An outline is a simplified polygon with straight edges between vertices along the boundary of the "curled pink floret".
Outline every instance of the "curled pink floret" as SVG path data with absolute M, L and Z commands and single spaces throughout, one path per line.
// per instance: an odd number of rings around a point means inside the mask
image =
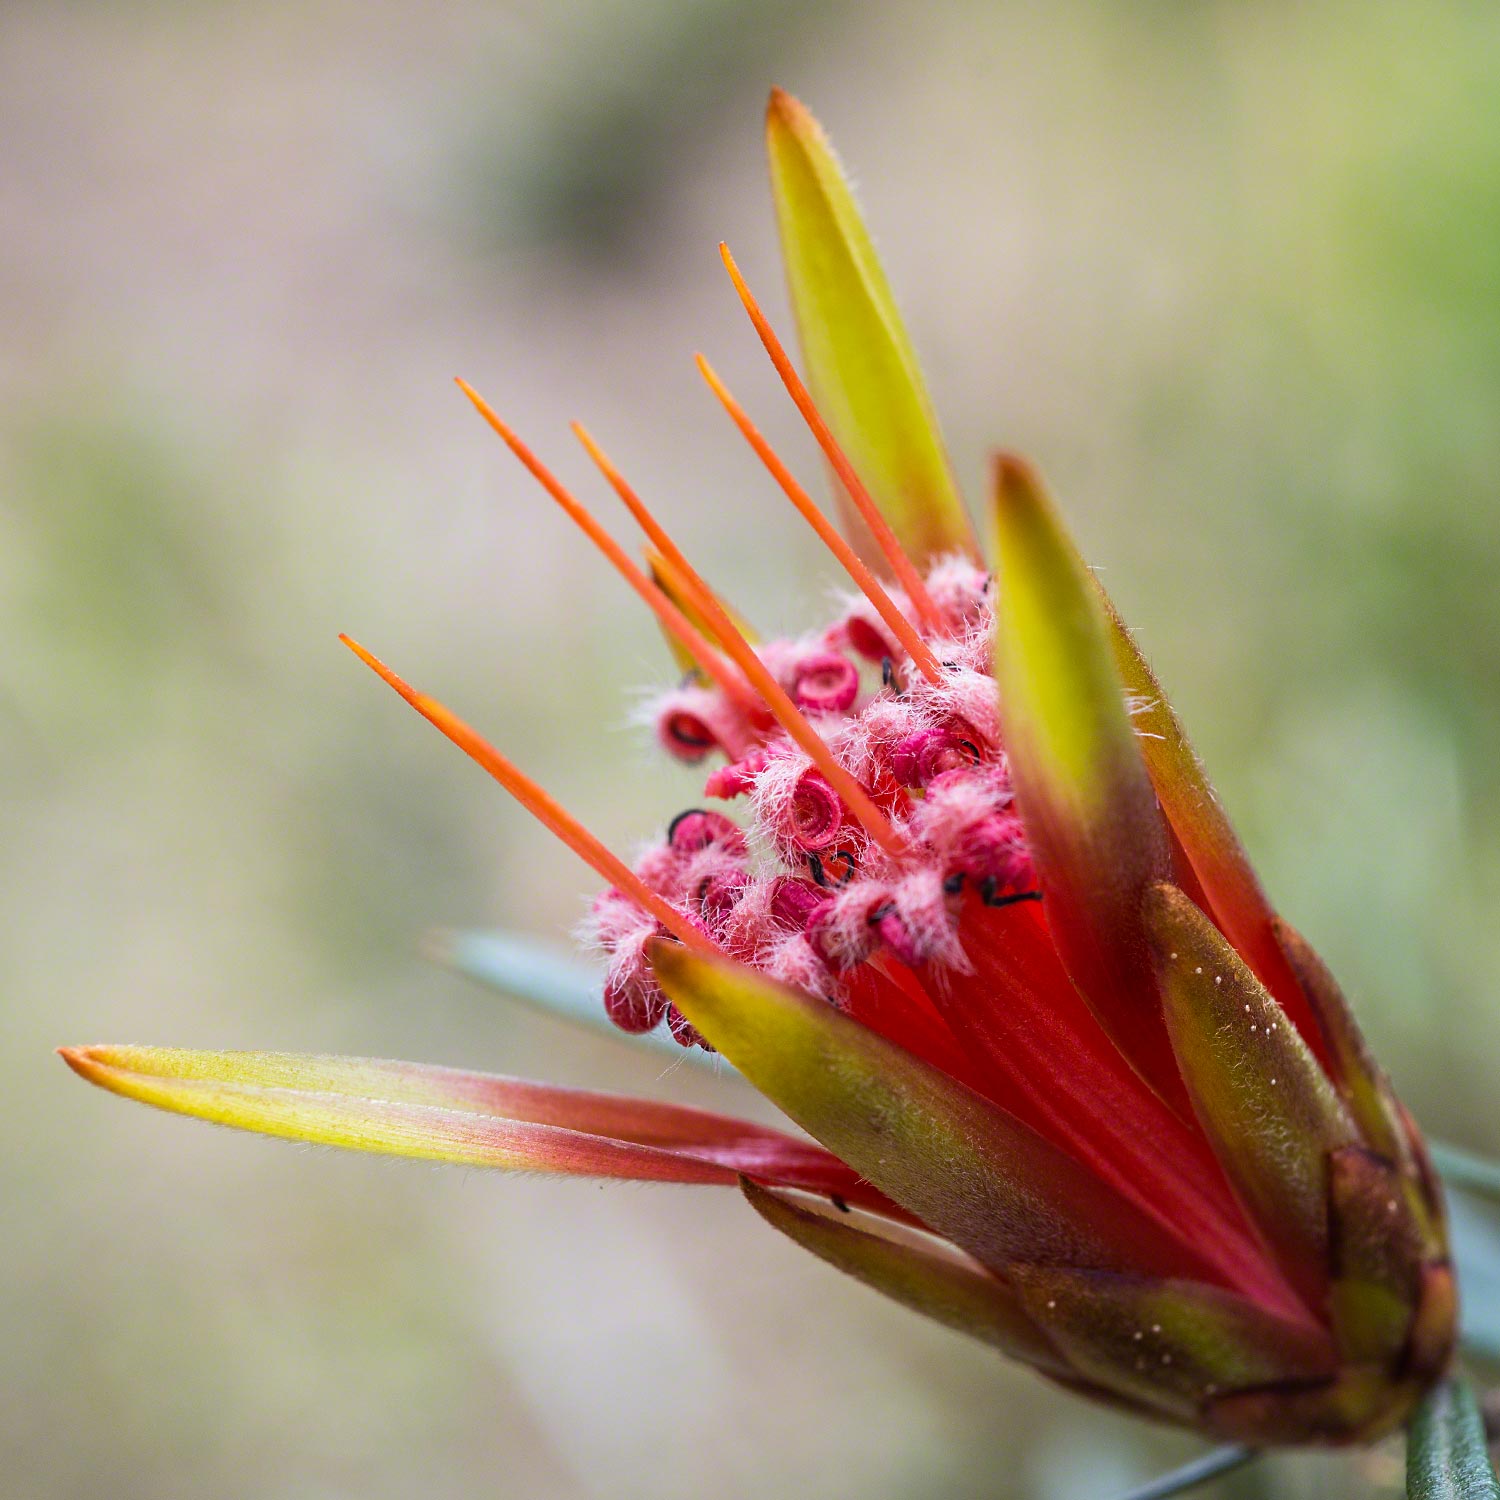
M 668 841 L 672 849 L 679 854 L 690 854 L 715 845 L 720 846 L 732 853 L 743 853 L 746 846 L 743 831 L 733 822 L 722 814 L 701 809 L 690 809 L 675 817 L 668 830 Z
M 789 802 L 780 832 L 787 843 L 805 851 L 820 851 L 830 847 L 838 840 L 844 825 L 844 811 L 841 801 L 819 772 L 810 770 L 799 778 Z
M 857 669 L 845 657 L 833 652 L 821 652 L 800 663 L 795 674 L 793 696 L 799 707 L 813 713 L 836 713 L 850 709 L 858 695 L 859 677 Z
M 891 769 L 896 778 L 906 786 L 923 787 L 943 773 L 979 764 L 981 753 L 973 730 L 964 730 L 949 728 L 928 728 L 909 736 L 897 745 L 891 755 Z

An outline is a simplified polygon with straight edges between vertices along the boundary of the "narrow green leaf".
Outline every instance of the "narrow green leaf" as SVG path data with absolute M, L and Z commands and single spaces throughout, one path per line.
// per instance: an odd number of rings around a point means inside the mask
M 809 111 L 789 94 L 774 90 L 767 112 L 767 145 L 787 275 L 807 370 L 807 383 L 827 423 L 900 542 L 919 568 L 941 554 L 962 551 L 978 556 L 972 529 L 952 474 L 925 385 L 888 284 L 850 188 L 824 132 Z M 884 559 L 839 487 L 836 491 L 851 541 L 870 566 L 883 569 Z
M 1451 1199 L 1449 1231 L 1453 1263 L 1463 1294 L 1461 1308 L 1463 1342 L 1465 1349 L 1494 1365 L 1500 1365 L 1500 1224 L 1492 1210 L 1461 1195 Z
M 1242 1467 L 1258 1456 L 1257 1450 L 1238 1444 L 1230 1444 L 1215 1449 L 1120 1496 L 1118 1500 L 1169 1500 Z
M 1429 1140 L 1427 1144 L 1432 1163 L 1443 1179 L 1450 1185 L 1494 1202 L 1500 1202 L 1500 1163 L 1472 1151 L 1443 1142 Z
M 498 930 L 436 930 L 428 934 L 422 945 L 427 956 L 441 965 L 560 1020 L 597 1032 L 630 1047 L 648 1047 L 676 1061 L 708 1067 L 716 1073 L 731 1075 L 734 1071 L 725 1061 L 700 1048 L 680 1048 L 663 1029 L 630 1036 L 612 1024 L 604 1010 L 599 975 L 590 966 L 547 944 L 519 934 Z
M 1482 1419 L 1468 1385 L 1455 1379 L 1436 1386 L 1421 1404 L 1408 1427 L 1407 1500 L 1500 1500 L 1500 1488 L 1489 1457 Z

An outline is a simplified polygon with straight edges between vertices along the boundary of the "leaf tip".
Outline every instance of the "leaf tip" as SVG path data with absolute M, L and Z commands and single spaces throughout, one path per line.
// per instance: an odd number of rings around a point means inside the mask
M 90 1081 L 94 1081 L 95 1068 L 90 1055 L 94 1049 L 88 1047 L 68 1046 L 60 1046 L 55 1049 L 56 1054 L 78 1075 Z
M 768 138 L 774 146 L 780 136 L 803 137 L 822 134 L 821 128 L 812 112 L 800 99 L 779 86 L 773 86 L 769 94 L 766 109 L 766 126 Z
M 1154 947 L 1162 950 L 1186 924 L 1202 920 L 1202 915 L 1195 903 L 1175 884 L 1165 881 L 1153 881 L 1146 886 L 1142 898 L 1142 916 Z
M 1020 454 L 1010 450 L 1000 449 L 991 454 L 991 470 L 996 503 L 1011 506 L 1039 504 L 1043 492 L 1042 480 L 1036 466 Z

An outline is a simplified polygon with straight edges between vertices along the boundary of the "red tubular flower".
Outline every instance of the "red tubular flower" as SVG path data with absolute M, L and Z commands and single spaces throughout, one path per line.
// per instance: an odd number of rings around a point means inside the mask
M 1420 1137 L 1367 1050 L 1335 982 L 1303 940 L 1273 912 L 1157 681 L 1070 540 L 1037 475 L 1008 454 L 994 462 L 986 572 L 889 291 L 831 149 L 805 109 L 778 92 L 768 115 L 772 174 L 809 376 L 803 385 L 726 251 L 728 269 L 777 368 L 837 475 L 849 541 L 829 525 L 704 361 L 705 377 L 788 497 L 827 543 L 858 589 L 832 624 L 800 641 L 753 643 L 585 432 L 579 435 L 649 538 L 649 567 L 642 571 L 476 395 L 478 409 L 654 610 L 692 679 L 659 700 L 658 738 L 686 763 L 710 762 L 704 794 L 744 810 L 744 821 L 692 808 L 629 868 L 477 734 L 356 646 L 362 657 L 607 879 L 587 924 L 607 962 L 603 1005 L 618 1026 L 720 1051 L 814 1141 L 693 1110 L 410 1064 L 118 1047 L 67 1049 L 67 1061 L 92 1082 L 160 1107 L 293 1138 L 475 1164 L 740 1187 L 763 1219 L 826 1261 L 915 1309 L 994 1344 L 1062 1386 L 1248 1444 L 1364 1441 L 1401 1423 L 1450 1360 L 1456 1316 L 1441 1200 Z

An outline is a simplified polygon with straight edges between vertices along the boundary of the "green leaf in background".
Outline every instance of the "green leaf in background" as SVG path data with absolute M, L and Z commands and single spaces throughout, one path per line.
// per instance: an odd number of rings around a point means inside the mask
M 598 969 L 542 941 L 506 931 L 434 930 L 424 938 L 423 950 L 430 959 L 481 984 L 567 1023 L 582 1026 L 628 1045 L 643 1045 L 681 1062 L 707 1066 L 717 1073 L 730 1074 L 735 1071 L 726 1060 L 696 1048 L 680 1048 L 664 1030 L 631 1037 L 614 1026 L 604 1011 L 601 995 L 602 979 Z
M 1407 1500 L 1500 1500 L 1500 1488 L 1488 1455 L 1482 1420 L 1470 1389 L 1455 1379 L 1438 1386 L 1423 1400 L 1408 1430 Z
M 1428 1140 L 1428 1150 L 1433 1165 L 1449 1185 L 1466 1190 L 1494 1201 L 1500 1202 L 1500 1164 L 1470 1151 L 1441 1142 Z
M 1461 1337 L 1466 1353 L 1500 1365 L 1500 1228 L 1492 1211 L 1460 1195 L 1453 1195 L 1449 1202 L 1451 1253 L 1461 1292 Z
M 1216 1449 L 1128 1492 L 1119 1500 L 1167 1500 L 1239 1468 L 1257 1456 L 1256 1450 L 1239 1445 L 1228 1445 Z

